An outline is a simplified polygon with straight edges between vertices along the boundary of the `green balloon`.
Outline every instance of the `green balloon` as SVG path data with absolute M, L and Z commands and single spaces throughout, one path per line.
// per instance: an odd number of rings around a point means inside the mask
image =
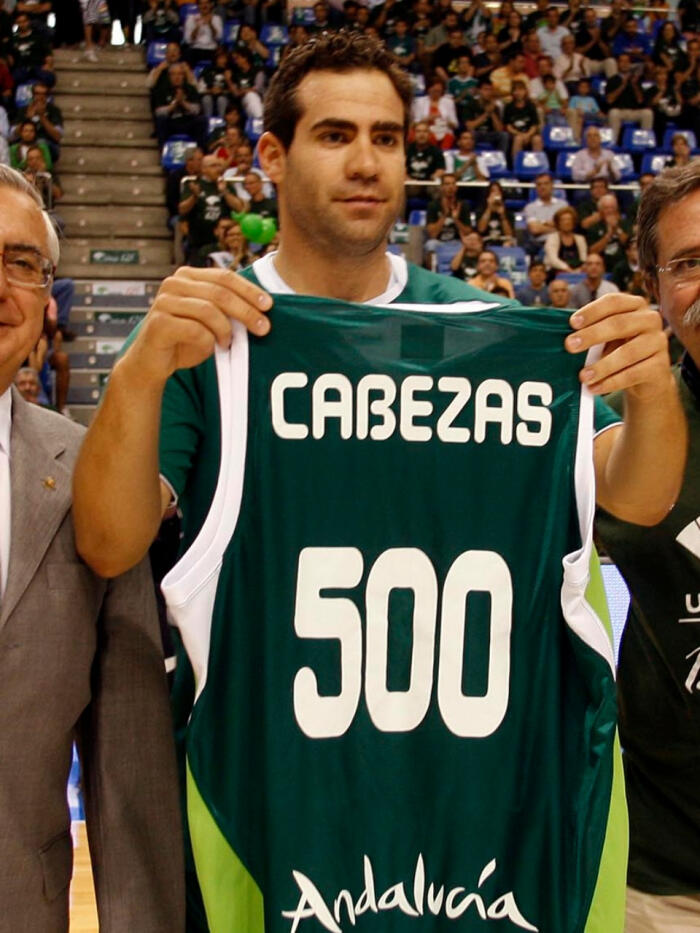
M 246 214 L 240 221 L 241 230 L 243 234 L 249 241 L 257 243 L 260 242 L 260 238 L 263 228 L 263 218 L 257 214 Z
M 266 217 L 262 221 L 262 230 L 259 241 L 263 246 L 271 242 L 277 234 L 277 226 L 274 218 Z

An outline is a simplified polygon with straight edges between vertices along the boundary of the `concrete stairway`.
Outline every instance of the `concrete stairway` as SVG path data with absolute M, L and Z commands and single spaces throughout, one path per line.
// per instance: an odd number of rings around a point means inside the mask
M 55 207 L 66 224 L 59 275 L 80 279 L 162 279 L 173 271 L 172 235 L 168 227 L 162 174 L 145 81 L 146 73 L 143 49 L 111 47 L 101 50 L 99 64 L 87 63 L 80 52 L 60 49 L 55 52 L 57 82 L 54 99 L 63 112 L 65 134 L 57 169 L 65 195 Z

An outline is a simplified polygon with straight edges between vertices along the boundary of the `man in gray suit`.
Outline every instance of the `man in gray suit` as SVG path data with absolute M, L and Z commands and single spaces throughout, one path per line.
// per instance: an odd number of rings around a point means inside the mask
M 76 554 L 71 513 L 71 475 L 83 430 L 65 418 L 25 402 L 12 385 L 15 374 L 39 338 L 58 254 L 58 240 L 35 192 L 19 173 L 0 165 L 0 684 L 0 932 L 5 933 L 57 933 L 68 930 L 68 892 L 72 869 L 72 849 L 66 789 L 75 737 L 81 754 L 88 831 L 101 932 L 176 933 L 184 927 L 182 848 L 169 708 L 152 582 L 147 563 L 109 582 L 92 573 Z

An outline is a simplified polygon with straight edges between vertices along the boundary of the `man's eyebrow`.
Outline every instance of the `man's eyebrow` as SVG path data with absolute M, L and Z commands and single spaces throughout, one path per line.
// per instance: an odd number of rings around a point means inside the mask
M 357 124 L 351 121 L 345 120 L 338 118 L 325 118 L 318 121 L 312 125 L 311 130 L 316 131 L 320 129 L 357 130 Z M 403 133 L 403 125 L 393 121 L 377 121 L 371 125 L 371 132 L 390 132 Z
M 29 251 L 35 254 L 41 258 L 45 258 L 40 248 L 39 248 L 33 244 L 26 244 L 21 242 L 19 243 L 6 243 L 4 247 L 5 250 Z
M 687 246 L 675 251 L 667 261 L 666 265 L 670 262 L 680 259 L 694 258 L 700 256 L 700 243 L 696 246 Z

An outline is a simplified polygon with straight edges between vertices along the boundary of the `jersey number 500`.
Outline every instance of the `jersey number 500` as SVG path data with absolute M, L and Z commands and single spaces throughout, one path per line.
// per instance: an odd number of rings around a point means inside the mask
M 451 565 L 444 582 L 441 604 L 437 691 L 438 705 L 446 727 L 457 736 L 477 738 L 493 734 L 505 716 L 509 695 L 512 582 L 508 565 L 497 552 L 472 550 L 461 553 Z M 365 699 L 369 715 L 377 729 L 387 732 L 409 732 L 419 725 L 428 711 L 433 687 L 438 601 L 438 580 L 429 556 L 417 548 L 392 548 L 379 555 L 369 572 L 365 595 L 366 619 Z M 304 548 L 299 555 L 294 626 L 298 637 L 309 639 L 337 639 L 340 644 L 341 689 L 338 695 L 320 696 L 316 675 L 309 666 L 298 670 L 294 682 L 294 710 L 300 729 L 311 738 L 339 737 L 349 729 L 358 708 L 362 687 L 363 626 L 359 610 L 349 598 L 322 595 L 323 590 L 356 588 L 363 577 L 364 563 L 360 550 L 350 547 Z M 468 620 L 467 599 L 469 592 L 487 592 L 490 596 L 490 636 L 487 689 L 485 695 L 469 696 L 462 692 L 464 648 Z M 413 632 L 409 689 L 387 690 L 389 614 L 389 598 L 393 589 L 411 590 L 414 595 Z

